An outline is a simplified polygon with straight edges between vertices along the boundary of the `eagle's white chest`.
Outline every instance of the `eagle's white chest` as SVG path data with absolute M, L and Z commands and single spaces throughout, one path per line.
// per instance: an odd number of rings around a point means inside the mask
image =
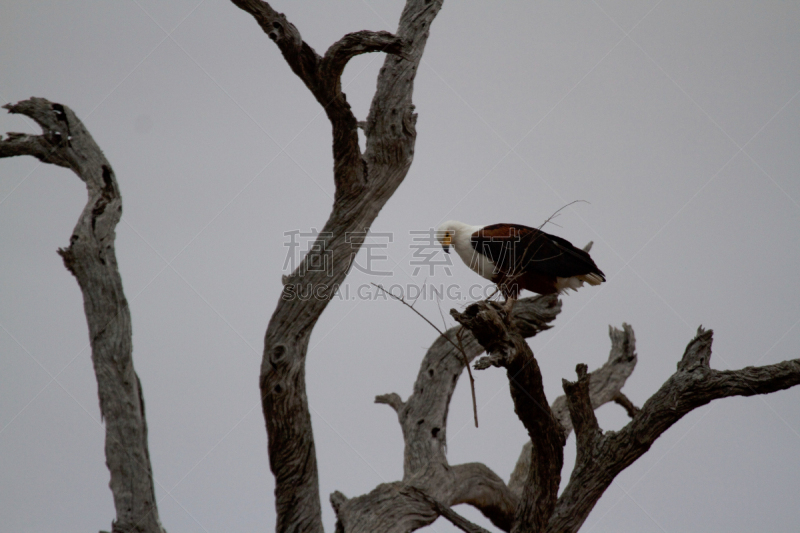
M 495 269 L 495 265 L 484 255 L 478 252 L 472 247 L 471 240 L 472 233 L 473 233 L 482 227 L 473 227 L 466 231 L 459 231 L 455 234 L 452 245 L 464 263 L 471 269 L 488 280 L 492 280 Z

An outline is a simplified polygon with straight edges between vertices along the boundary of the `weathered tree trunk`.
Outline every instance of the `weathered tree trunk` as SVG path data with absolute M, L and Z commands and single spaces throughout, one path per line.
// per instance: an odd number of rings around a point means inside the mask
M 442 0 L 407 0 L 396 34 L 363 31 L 346 35 L 321 57 L 303 41 L 297 28 L 265 2 L 257 0 L 232 0 L 236 5 L 253 16 L 266 33 L 278 46 L 290 67 L 303 81 L 324 109 L 332 125 L 335 195 L 332 212 L 313 248 L 296 271 L 286 278 L 284 296 L 278 303 L 267 328 L 260 382 L 263 410 L 267 428 L 270 465 L 276 480 L 277 531 L 322 532 L 322 528 L 316 459 L 313 435 L 305 388 L 305 361 L 309 338 L 316 322 L 350 269 L 353 258 L 375 218 L 405 177 L 412 162 L 416 136 L 414 107 L 412 103 L 413 81 L 427 41 L 429 27 L 441 6 Z M 340 77 L 348 60 L 359 54 L 380 51 L 389 53 L 379 74 L 376 92 L 364 128 L 367 149 L 362 155 L 358 142 L 358 122 L 341 90 Z M 294 297 L 298 285 L 321 297 L 304 300 Z M 331 261 L 330 271 L 315 271 L 309 266 Z
M 105 448 L 107 465 L 111 475 L 110 487 L 112 491 L 117 515 L 112 527 L 114 532 L 163 532 L 157 510 L 147 440 L 147 429 L 141 383 L 133 367 L 131 318 L 123 290 L 114 249 L 115 228 L 121 217 L 122 205 L 119 188 L 111 166 L 82 123 L 68 107 L 38 97 L 12 105 L 3 106 L 11 112 L 27 115 L 38 123 L 44 131 L 42 135 L 9 134 L 8 138 L 0 141 L 0 157 L 31 155 L 45 162 L 69 168 L 86 184 L 89 199 L 74 229 L 68 248 L 58 250 L 66 267 L 76 278 L 82 291 L 92 353 L 92 359 L 97 380 L 101 414 L 106 426 Z

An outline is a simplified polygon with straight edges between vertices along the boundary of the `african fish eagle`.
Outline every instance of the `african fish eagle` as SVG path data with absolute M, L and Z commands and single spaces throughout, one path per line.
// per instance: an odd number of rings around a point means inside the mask
M 598 285 L 606 280 L 604 275 L 594 262 L 587 251 L 574 247 L 569 241 L 534 228 L 515 224 L 496 224 L 485 226 L 473 226 L 456 221 L 447 221 L 438 228 L 436 235 L 445 252 L 449 253 L 449 246 L 453 247 L 461 258 L 473 271 L 497 284 L 511 306 L 523 289 L 540 294 L 562 294 L 568 289 L 577 290 L 585 282 L 591 285 Z

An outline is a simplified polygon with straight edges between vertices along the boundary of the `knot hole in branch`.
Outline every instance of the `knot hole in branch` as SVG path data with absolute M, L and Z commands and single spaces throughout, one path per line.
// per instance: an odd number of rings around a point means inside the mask
M 283 28 L 281 24 L 277 21 L 273 21 L 272 25 L 274 29 L 268 33 L 268 37 L 273 41 L 277 41 L 278 37 L 283 33 Z
M 284 362 L 287 351 L 286 346 L 282 344 L 278 344 L 271 349 L 270 356 L 270 360 L 274 368 L 277 368 L 277 365 Z

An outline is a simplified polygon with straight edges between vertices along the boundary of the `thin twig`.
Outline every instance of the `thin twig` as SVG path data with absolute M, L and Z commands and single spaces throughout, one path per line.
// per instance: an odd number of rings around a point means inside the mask
M 394 299 L 400 302 L 412 310 L 438 332 L 440 336 L 446 340 L 462 354 L 467 371 L 469 376 L 472 396 L 475 425 L 476 429 L 478 427 L 477 408 L 474 381 L 469 364 L 469 359 L 463 347 L 455 343 L 442 331 L 426 317 L 412 306 L 405 301 L 403 297 L 396 295 L 377 284 L 371 283 L 374 286 Z M 459 334 L 464 330 L 462 326 Z
M 563 206 L 556 211 L 547 218 L 537 229 L 541 230 L 546 224 L 559 215 L 560 212 L 570 206 L 576 203 L 590 203 L 585 200 L 575 200 Z
M 440 301 L 437 294 L 436 299 L 437 307 L 439 311 L 440 317 L 441 317 L 443 321 L 443 325 L 446 331 L 447 325 L 446 320 L 441 309 Z
M 418 294 L 414 301 L 411 305 L 413 307 L 416 303 L 422 292 L 419 294 Z M 424 288 L 427 281 L 427 277 L 426 277 L 422 285 L 423 290 L 424 292 Z
M 458 332 L 456 336 L 457 340 L 458 340 L 459 348 L 465 359 L 465 363 L 470 381 L 471 390 L 473 406 L 473 410 L 475 425 L 476 429 L 478 426 L 478 417 L 476 395 L 475 391 L 474 380 L 466 355 L 465 351 L 463 347 L 463 335 L 466 330 L 462 327 Z

